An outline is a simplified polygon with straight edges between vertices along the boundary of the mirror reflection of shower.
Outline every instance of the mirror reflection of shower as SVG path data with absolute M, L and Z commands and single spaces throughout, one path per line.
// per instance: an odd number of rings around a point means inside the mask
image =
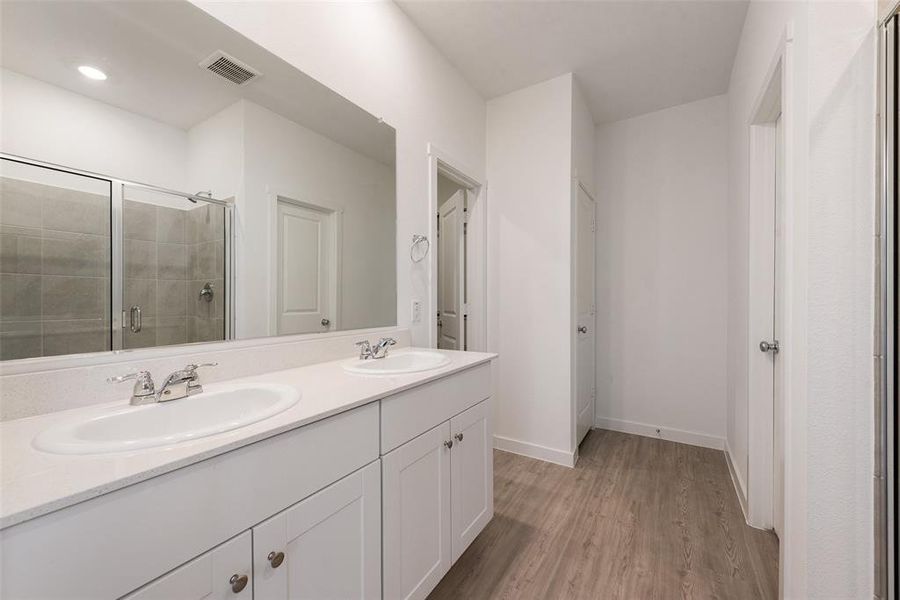
M 0 360 L 145 347 L 227 339 L 226 314 L 226 282 L 226 236 L 227 206 L 210 202 L 99 177 L 4 157 L 0 166 Z

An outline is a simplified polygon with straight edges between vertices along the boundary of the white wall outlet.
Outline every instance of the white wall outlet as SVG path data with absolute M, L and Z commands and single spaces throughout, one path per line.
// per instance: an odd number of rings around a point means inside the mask
M 422 310 L 421 301 L 414 299 L 411 306 L 411 323 L 419 323 L 421 320 L 421 314 Z

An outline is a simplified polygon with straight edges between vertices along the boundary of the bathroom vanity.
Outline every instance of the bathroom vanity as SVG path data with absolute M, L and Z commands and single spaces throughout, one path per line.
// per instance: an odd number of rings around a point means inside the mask
M 297 389 L 301 399 L 283 412 L 240 428 L 170 446 L 94 454 L 56 454 L 36 449 L 32 441 L 44 431 L 78 419 L 91 419 L 122 408 L 123 402 L 48 414 L 0 423 L 3 458 L 0 527 L 3 598 L 127 598 L 135 600 L 187 598 L 425 598 L 492 517 L 491 354 L 443 352 L 447 365 L 407 374 L 361 375 L 347 371 L 356 361 L 344 359 L 208 385 L 206 394 L 236 386 L 277 385 Z M 191 397 L 169 403 L 194 401 Z

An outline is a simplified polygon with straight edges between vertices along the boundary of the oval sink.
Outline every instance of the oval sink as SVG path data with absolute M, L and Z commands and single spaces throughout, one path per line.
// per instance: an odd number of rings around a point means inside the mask
M 348 372 L 355 374 L 372 375 L 391 375 L 404 374 L 425 371 L 440 368 L 450 364 L 450 359 L 441 353 L 428 351 L 411 351 L 395 354 L 390 354 L 387 358 L 378 359 L 356 360 L 344 364 L 344 369 Z
M 39 450 L 59 454 L 97 454 L 128 451 L 169 445 L 237 429 L 276 415 L 294 406 L 300 399 L 300 392 L 289 386 L 273 384 L 238 384 L 172 401 L 136 407 L 131 406 L 99 416 L 62 423 L 43 431 L 34 438 L 33 444 Z

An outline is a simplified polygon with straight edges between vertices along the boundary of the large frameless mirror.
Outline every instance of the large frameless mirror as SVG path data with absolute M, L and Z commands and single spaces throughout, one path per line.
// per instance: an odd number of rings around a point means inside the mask
M 7 1 L 0 3 L 0 342 L 2 360 L 387 326 L 396 324 L 395 130 L 187 2 Z

